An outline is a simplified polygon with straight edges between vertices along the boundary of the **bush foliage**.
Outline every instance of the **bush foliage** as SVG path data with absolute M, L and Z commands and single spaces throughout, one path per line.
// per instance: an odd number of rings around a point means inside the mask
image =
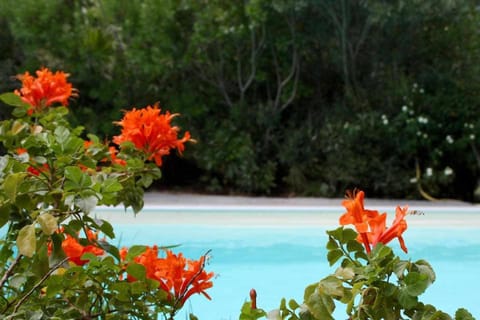
M 254 194 L 292 194 L 337 196 L 354 184 L 364 185 L 371 196 L 408 197 L 450 197 L 472 201 L 479 176 L 479 65 L 479 13 L 473 0 L 439 1 L 398 0 L 393 1 L 297 0 L 206 1 L 172 0 L 134 2 L 125 0 L 37 1 L 2 0 L 0 4 L 0 92 L 12 91 L 16 84 L 11 77 L 26 70 L 34 71 L 39 65 L 68 71 L 81 94 L 74 103 L 85 107 L 72 109 L 71 120 L 97 134 L 111 137 L 117 133 L 111 122 L 120 117 L 122 109 L 132 106 L 152 105 L 157 101 L 184 115 L 181 125 L 190 128 L 199 143 L 187 152 L 183 161 L 166 161 L 167 172 L 180 172 L 164 178 L 164 184 L 197 187 L 216 192 L 238 192 Z M 188 172 L 193 179 L 184 178 L 183 172 Z

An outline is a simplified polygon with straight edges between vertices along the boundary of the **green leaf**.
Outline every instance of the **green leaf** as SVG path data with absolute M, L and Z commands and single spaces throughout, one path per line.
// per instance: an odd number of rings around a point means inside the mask
M 4 226 L 10 219 L 11 205 L 7 204 L 2 204 L 0 207 L 0 228 Z
M 319 281 L 319 286 L 320 290 L 326 294 L 335 298 L 340 298 L 342 297 L 344 292 L 343 288 L 342 281 L 334 276 L 329 276 Z
M 62 126 L 59 126 L 55 128 L 54 133 L 56 141 L 62 146 L 65 146 L 65 144 L 68 140 L 70 136 L 70 131 L 66 128 Z
M 99 228 L 98 229 L 111 239 L 115 238 L 115 236 L 113 227 L 108 221 L 101 219 L 98 223 Z
M 364 250 L 364 246 L 361 244 L 355 239 L 353 240 L 349 240 L 347 243 L 347 250 L 350 252 L 363 252 Z
M 27 225 L 25 226 L 20 230 L 16 240 L 17 246 L 20 254 L 24 255 L 28 257 L 32 257 L 36 250 L 36 244 L 35 227 L 32 223 L 31 225 Z
M 335 305 L 332 297 L 327 294 L 323 292 L 317 288 L 308 298 L 305 302 L 309 308 L 310 312 L 318 319 L 327 320 L 335 320 L 332 316 L 335 308 Z
M 459 308 L 456 312 L 455 315 L 455 320 L 475 320 L 475 319 L 469 311 L 463 308 Z
M 49 235 L 53 234 L 58 228 L 58 224 L 57 219 L 52 215 L 48 213 L 45 213 L 40 215 L 36 218 L 41 227 L 44 234 Z
M 332 250 L 327 253 L 327 258 L 329 262 L 330 266 L 331 266 L 337 262 L 343 255 L 343 254 L 342 250 L 338 249 L 334 249 L 336 250 Z
M 112 193 L 120 191 L 123 189 L 123 186 L 119 183 L 117 179 L 113 178 L 107 178 L 102 184 L 102 186 L 103 192 L 110 193 Z
M 429 284 L 433 283 L 436 279 L 436 276 L 434 271 L 430 264 L 425 260 L 418 260 L 413 264 L 415 268 L 420 274 L 424 274 L 427 275 L 428 278 L 430 283 Z
M 84 213 L 88 214 L 96 208 L 98 202 L 98 198 L 95 196 L 86 196 L 88 197 L 75 198 L 74 203 L 77 207 L 81 209 Z
M 393 253 L 391 248 L 382 244 L 383 243 L 378 243 L 373 249 L 371 253 L 371 259 L 380 261 L 389 256 L 393 256 Z
M 64 175 L 67 181 L 65 183 L 65 190 L 69 191 L 70 190 L 77 190 L 83 188 L 88 187 L 92 184 L 91 182 L 91 178 L 80 169 L 79 167 L 75 166 L 69 166 L 65 168 L 65 170 Z
M 326 231 L 328 235 L 335 239 L 340 241 L 341 243 L 343 239 L 343 227 L 338 227 L 337 229 L 333 230 L 328 230 Z
M 406 287 L 405 289 L 408 294 L 414 296 L 418 296 L 422 294 L 427 288 L 430 284 L 430 280 L 426 274 L 421 274 L 417 272 L 410 272 L 405 276 L 404 281 L 405 285 L 406 283 Z
M 394 272 L 399 279 L 402 279 L 404 276 L 405 270 L 410 266 L 410 262 L 408 261 L 402 260 L 395 264 L 394 268 Z
M 301 306 L 293 299 L 290 299 L 288 303 L 288 305 L 291 310 L 295 310 Z
M 146 276 L 146 271 L 145 266 L 135 263 L 131 263 L 127 266 L 126 270 L 128 274 L 137 280 L 139 280 L 144 281 Z
M 23 181 L 25 177 L 28 174 L 21 172 L 19 173 L 14 173 L 7 175 L 4 181 L 4 185 L 3 188 L 5 193 L 12 203 L 14 203 L 16 199 L 17 195 L 17 191 L 19 186 Z
M 336 241 L 332 238 L 329 238 L 329 242 L 328 240 L 326 247 L 329 250 L 333 250 L 339 248 L 339 246 Z
M 128 249 L 128 252 L 126 256 L 126 260 L 129 261 L 141 254 L 145 252 L 147 248 L 147 246 L 139 245 L 134 245 Z
M 12 92 L 10 92 L 6 93 L 0 94 L 0 100 L 4 102 L 6 104 L 12 106 L 18 107 L 22 107 L 29 108 L 30 106 L 21 99 L 20 96 L 19 96 Z
M 402 289 L 403 290 L 399 290 L 398 299 L 399 302 L 402 307 L 406 309 L 410 309 L 416 306 L 417 302 L 418 302 L 418 298 L 415 296 L 410 295 L 406 290 Z
M 355 240 L 357 238 L 358 234 L 356 231 L 350 228 L 347 228 L 343 229 L 342 237 L 343 239 L 343 243 L 345 243 L 351 240 Z

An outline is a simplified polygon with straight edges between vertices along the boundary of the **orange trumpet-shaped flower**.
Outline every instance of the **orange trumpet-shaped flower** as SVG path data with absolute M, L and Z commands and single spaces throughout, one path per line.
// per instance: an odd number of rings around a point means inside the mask
M 408 207 L 401 208 L 397 206 L 395 219 L 390 227 L 386 229 L 386 213 L 383 214 L 369 221 L 369 224 L 371 231 L 369 234 L 369 239 L 373 247 L 378 243 L 386 244 L 395 238 L 398 238 L 401 248 L 406 254 L 409 250 L 406 248 L 404 240 L 402 236 L 403 232 L 407 229 L 407 223 L 404 218 L 408 213 Z
M 79 243 L 77 239 L 67 234 L 65 238 L 62 243 L 62 248 L 65 254 L 69 259 L 72 262 L 77 265 L 81 266 L 87 263 L 89 260 L 82 260 L 81 258 L 83 254 L 88 253 L 92 253 L 97 256 L 104 255 L 104 250 L 96 246 L 91 244 L 84 246 Z M 87 237 L 90 242 L 97 239 L 97 235 L 90 230 L 87 230 Z
M 166 258 L 161 258 L 157 257 L 158 251 L 157 245 L 153 247 L 147 247 L 146 251 L 134 258 L 135 262 L 144 266 L 146 270 L 146 276 L 159 282 L 159 287 L 168 293 L 173 297 L 175 301 L 183 305 L 188 298 L 195 293 L 202 294 L 210 300 L 210 296 L 204 291 L 213 286 L 211 279 L 215 273 L 212 272 L 208 273 L 204 270 L 205 260 L 205 255 L 198 260 L 194 260 L 186 259 L 181 253 L 177 255 L 170 250 L 166 250 Z M 122 248 L 121 252 L 122 260 L 126 256 L 127 250 Z M 126 276 L 129 281 L 135 281 L 131 276 Z
M 64 106 L 68 106 L 68 99 L 72 96 L 76 95 L 71 83 L 67 82 L 67 78 L 69 75 L 61 71 L 53 73 L 48 68 L 43 68 L 40 70 L 36 71 L 36 77 L 32 76 L 29 72 L 16 76 L 22 83 L 22 88 L 13 92 L 20 96 L 23 101 L 31 106 L 28 112 L 30 115 L 35 112 L 50 106 L 55 103 L 59 103 Z
M 353 224 L 360 236 L 361 240 L 366 248 L 367 252 L 370 252 L 370 244 L 367 233 L 368 231 L 368 222 L 379 215 L 378 211 L 372 210 L 366 210 L 364 207 L 364 192 L 360 190 L 361 191 L 351 193 L 347 193 L 347 199 L 342 202 L 342 205 L 346 208 L 347 212 L 342 215 L 339 220 L 340 225 Z
M 184 142 L 191 141 L 189 131 L 185 132 L 184 137 L 178 140 L 179 128 L 171 125 L 171 121 L 177 114 L 171 114 L 167 111 L 165 114 L 161 114 L 161 109 L 158 108 L 158 103 L 153 106 L 148 106 L 142 109 L 133 109 L 125 113 L 123 119 L 115 123 L 122 127 L 121 134 L 113 138 L 113 142 L 119 145 L 125 142 L 129 141 L 133 143 L 137 149 L 143 151 L 147 156 L 147 160 L 154 160 L 157 165 L 161 167 L 162 161 L 162 156 L 169 154 L 171 149 L 177 149 L 180 154 L 184 149 Z

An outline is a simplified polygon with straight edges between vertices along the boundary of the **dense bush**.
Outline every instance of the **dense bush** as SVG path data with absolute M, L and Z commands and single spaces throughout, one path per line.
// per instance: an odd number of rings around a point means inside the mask
M 102 136 L 110 137 L 117 133 L 112 123 L 129 106 L 152 104 L 158 101 L 183 115 L 180 125 L 189 127 L 198 141 L 181 162 L 166 162 L 180 171 L 187 171 L 199 179 L 187 181 L 189 187 L 218 192 L 239 192 L 255 194 L 297 194 L 337 196 L 355 183 L 365 186 L 370 195 L 404 197 L 449 197 L 472 200 L 479 176 L 479 58 L 479 14 L 474 1 L 434 1 L 400 0 L 386 2 L 334 0 L 252 0 L 247 2 L 146 0 L 140 3 L 123 0 L 42 1 L 26 0 L 22 1 L 2 0 L 0 4 L 0 89 L 7 92 L 15 87 L 12 76 L 42 65 L 71 72 L 72 81 L 82 94 L 76 103 L 87 108 L 72 108 L 71 120 Z M 162 181 L 170 186 L 181 183 L 172 175 Z

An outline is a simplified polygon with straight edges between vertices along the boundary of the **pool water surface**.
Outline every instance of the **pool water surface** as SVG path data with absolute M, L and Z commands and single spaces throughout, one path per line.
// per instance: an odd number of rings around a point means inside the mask
M 338 218 L 338 212 L 328 213 L 300 212 L 295 220 L 296 213 L 287 213 L 288 219 L 282 215 L 274 218 L 270 224 L 264 220 L 274 213 L 264 212 L 253 214 L 246 220 L 238 218 L 246 213 L 224 213 L 222 217 L 230 215 L 229 223 L 212 223 L 207 212 L 201 212 L 192 223 L 179 212 L 163 212 L 155 214 L 153 209 L 135 223 L 118 222 L 114 224 L 117 238 L 112 242 L 116 245 L 127 246 L 134 244 L 182 245 L 174 250 L 183 252 L 186 257 L 196 259 L 211 249 L 211 258 L 206 270 L 215 272 L 214 287 L 208 290 L 211 302 L 198 294 L 192 297 L 184 308 L 187 313 L 191 310 L 199 319 L 214 320 L 238 319 L 241 306 L 248 298 L 251 287 L 256 289 L 258 306 L 268 311 L 277 308 L 282 297 L 302 302 L 304 288 L 335 271 L 335 267 L 329 267 L 326 257 L 326 230 L 333 229 Z M 410 226 L 403 236 L 410 253 L 404 254 L 396 243 L 391 243 L 396 253 L 405 259 L 417 260 L 426 259 L 436 272 L 437 280 L 420 298 L 422 302 L 431 304 L 452 315 L 458 307 L 466 307 L 476 318 L 480 318 L 480 306 L 477 293 L 480 286 L 480 226 L 478 222 L 480 212 L 469 212 L 455 218 L 456 223 L 449 220 L 453 212 L 428 213 L 429 218 L 412 216 L 407 217 Z M 337 305 L 335 319 L 347 319 L 342 305 Z M 302 218 L 308 220 L 309 214 L 315 223 L 301 223 Z M 327 215 L 324 220 L 316 220 L 321 213 Z M 187 315 L 179 315 L 178 319 L 187 319 Z M 291 222 L 287 223 L 282 222 L 282 217 Z M 179 219 L 167 220 L 176 215 Z M 120 211 L 114 214 L 126 215 Z

